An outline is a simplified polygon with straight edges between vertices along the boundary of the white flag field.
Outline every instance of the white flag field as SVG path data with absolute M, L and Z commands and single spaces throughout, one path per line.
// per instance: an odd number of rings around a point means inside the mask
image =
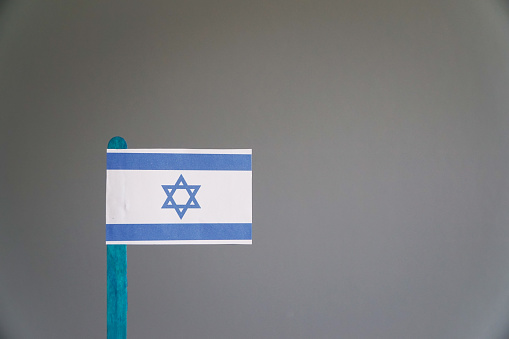
M 106 244 L 252 244 L 252 150 L 248 149 L 237 150 L 175 149 L 107 149 L 106 217 Z

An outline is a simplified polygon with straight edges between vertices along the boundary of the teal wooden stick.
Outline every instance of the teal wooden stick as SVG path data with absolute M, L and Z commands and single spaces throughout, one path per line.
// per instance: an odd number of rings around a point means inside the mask
M 107 339 L 126 339 L 127 317 L 127 266 L 126 245 L 107 245 Z M 127 149 L 127 143 L 122 137 L 116 136 L 109 141 L 108 145 L 108 149 Z

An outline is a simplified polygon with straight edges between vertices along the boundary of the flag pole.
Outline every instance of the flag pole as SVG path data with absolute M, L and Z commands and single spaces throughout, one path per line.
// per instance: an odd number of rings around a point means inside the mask
M 107 339 L 126 339 L 127 315 L 127 266 L 126 245 L 107 245 L 107 335 Z M 122 137 L 116 136 L 111 139 L 108 144 L 108 149 L 127 149 L 127 143 Z

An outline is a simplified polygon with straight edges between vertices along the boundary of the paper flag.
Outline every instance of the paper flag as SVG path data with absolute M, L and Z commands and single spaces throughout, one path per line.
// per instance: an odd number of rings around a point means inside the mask
M 252 179 L 251 150 L 143 149 L 107 149 L 106 227 L 106 244 L 252 244 Z

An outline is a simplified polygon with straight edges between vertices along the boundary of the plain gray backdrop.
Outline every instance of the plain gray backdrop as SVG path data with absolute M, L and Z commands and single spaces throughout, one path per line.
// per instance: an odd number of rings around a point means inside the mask
M 220 338 L 501 339 L 509 337 L 509 13 L 506 3 L 492 0 L 220 1 L 40 1 L 5 1 L 0 7 L 0 338 L 105 338 L 106 326 L 105 152 L 110 137 L 123 135 L 130 148 L 253 148 L 253 246 L 128 246 L 128 338 Z

